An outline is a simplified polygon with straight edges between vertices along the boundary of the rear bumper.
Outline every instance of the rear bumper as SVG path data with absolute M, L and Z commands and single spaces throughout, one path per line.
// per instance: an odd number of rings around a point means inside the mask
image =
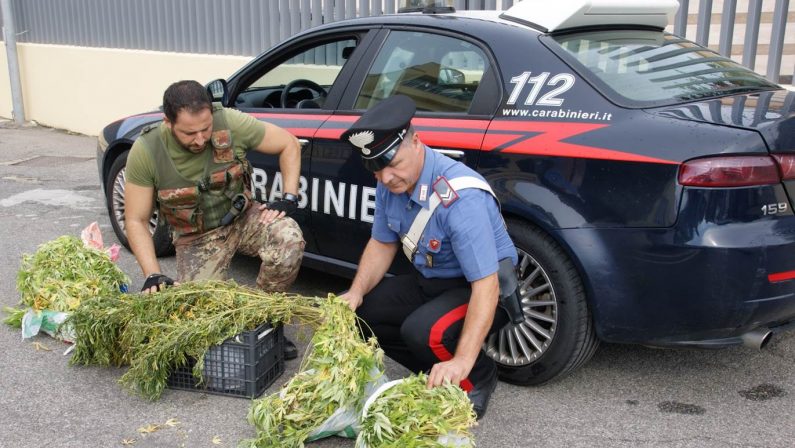
M 745 336 L 751 334 L 747 331 L 744 335 L 714 339 L 681 340 L 669 341 L 659 341 L 652 345 L 664 347 L 670 347 L 674 348 L 679 347 L 711 349 L 742 345 L 746 344 Z M 795 329 L 795 320 L 782 324 L 778 324 L 772 327 L 761 327 L 751 331 L 768 330 L 774 335 Z
M 599 338 L 608 342 L 634 343 L 663 346 L 721 347 L 742 344 L 741 335 L 759 328 L 784 329 L 795 320 L 795 279 L 776 280 L 775 274 L 795 271 L 795 217 L 787 216 L 749 222 L 722 224 L 699 223 L 701 227 L 681 226 L 665 229 L 582 229 L 560 230 L 561 236 L 581 266 Z

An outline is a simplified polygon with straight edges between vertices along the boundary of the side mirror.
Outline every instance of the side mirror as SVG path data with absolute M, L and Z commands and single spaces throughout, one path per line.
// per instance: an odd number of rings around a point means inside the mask
M 227 90 L 227 84 L 225 80 L 221 79 L 217 79 L 212 81 L 206 85 L 206 88 L 214 102 L 219 102 L 226 107 L 228 93 Z
M 439 72 L 438 85 L 465 84 L 465 76 L 463 72 L 459 70 L 451 68 L 442 68 Z

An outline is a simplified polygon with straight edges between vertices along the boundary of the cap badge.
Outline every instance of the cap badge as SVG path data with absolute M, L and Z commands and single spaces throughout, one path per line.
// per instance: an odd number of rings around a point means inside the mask
M 372 151 L 365 146 L 371 143 L 375 140 L 375 136 L 373 131 L 362 131 L 351 134 L 348 138 L 349 142 L 360 149 L 364 155 L 369 155 Z

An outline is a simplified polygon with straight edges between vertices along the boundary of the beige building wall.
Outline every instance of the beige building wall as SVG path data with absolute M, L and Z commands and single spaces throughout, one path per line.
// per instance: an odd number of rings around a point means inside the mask
M 189 54 L 133 50 L 94 48 L 22 43 L 17 45 L 26 118 L 40 124 L 95 136 L 101 128 L 114 120 L 134 114 L 157 109 L 162 101 L 162 93 L 170 83 L 183 79 L 194 79 L 204 84 L 216 78 L 226 78 L 251 59 L 251 57 Z M 0 117 L 11 118 L 11 97 L 5 47 L 0 58 Z
M 0 117 L 11 118 L 12 116 L 12 104 L 10 86 L 9 73 L 7 59 L 7 55 L 4 44 L 2 47 L 2 54 L 0 54 Z

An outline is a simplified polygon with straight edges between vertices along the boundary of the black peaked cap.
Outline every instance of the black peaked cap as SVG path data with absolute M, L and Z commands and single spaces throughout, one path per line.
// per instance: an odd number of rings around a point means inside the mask
M 349 144 L 360 153 L 366 168 L 371 171 L 377 171 L 387 166 L 393 158 L 409 127 L 412 118 L 416 110 L 415 103 L 409 97 L 402 95 L 396 95 L 382 101 L 368 110 L 346 131 L 342 134 L 341 139 Z

